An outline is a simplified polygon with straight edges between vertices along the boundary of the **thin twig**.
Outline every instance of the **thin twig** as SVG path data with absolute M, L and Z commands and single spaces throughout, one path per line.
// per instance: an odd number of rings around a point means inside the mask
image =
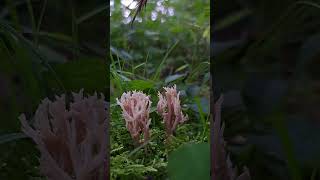
M 148 0 L 139 0 L 138 4 L 137 4 L 135 13 L 132 20 L 130 24 L 131 24 L 131 28 L 133 25 L 133 23 L 136 18 L 136 16 L 140 13 L 143 8 L 146 8 L 146 5 Z

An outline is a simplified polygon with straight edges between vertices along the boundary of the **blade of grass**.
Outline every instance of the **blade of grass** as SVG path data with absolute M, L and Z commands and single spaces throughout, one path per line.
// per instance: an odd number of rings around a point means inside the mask
M 195 97 L 194 100 L 198 108 L 199 112 L 199 114 L 203 129 L 202 136 L 204 139 L 207 133 L 208 129 L 208 127 L 207 122 L 205 118 L 205 117 L 201 104 L 199 97 Z
M 32 29 L 33 36 L 35 35 L 37 31 L 37 27 L 36 26 L 34 14 L 32 5 L 31 0 L 27 0 L 27 6 L 30 17 Z M 36 43 L 35 39 L 34 40 Z
M 317 172 L 318 169 L 316 168 L 314 168 L 312 172 L 312 174 L 310 180 L 316 180 Z
M 11 62 L 16 63 L 17 63 L 16 60 L 15 58 L 14 60 L 12 53 L 11 55 L 10 51 L 6 45 L 6 44 L 3 39 L 0 39 L 0 49 L 2 49 L 6 54 L 9 58 Z
M 214 28 L 214 31 L 218 31 L 222 29 L 224 29 L 239 21 L 244 18 L 250 15 L 251 13 L 252 12 L 248 9 L 244 9 L 242 10 L 241 10 L 237 12 L 233 13 L 225 18 L 221 21 L 217 22 L 217 23 Z
M 97 7 L 91 11 L 85 14 L 78 18 L 77 17 L 76 24 L 78 24 L 78 25 L 87 20 L 88 20 L 93 17 L 104 11 L 108 9 L 110 5 L 106 3 L 107 4 L 104 4 L 100 6 Z
M 40 61 L 40 65 L 41 64 L 47 68 L 54 76 L 56 80 L 65 93 L 66 91 L 66 90 L 62 82 L 59 78 L 57 74 L 51 66 L 46 59 L 39 51 L 37 47 L 28 40 L 26 39 L 19 33 L 13 28 L 4 21 L 2 20 L 0 20 L 0 29 L 4 29 L 3 30 L 8 32 L 17 38 L 22 42 L 22 45 L 28 49 L 38 57 Z
M 110 68 L 115 68 L 115 63 L 114 59 L 112 55 L 112 54 L 111 50 L 109 54 L 111 61 Z
M 35 39 L 35 44 L 37 48 L 39 45 L 39 34 L 42 22 L 44 15 L 47 5 L 47 0 L 44 0 L 41 10 L 40 16 L 39 19 L 36 30 Z
M 274 126 L 278 134 L 280 139 L 287 159 L 288 165 L 289 170 L 291 177 L 290 179 L 297 180 L 302 180 L 302 178 L 298 162 L 295 157 L 292 141 L 290 139 L 288 130 L 284 123 L 284 117 L 283 113 L 275 113 L 273 117 L 274 118 L 272 122 L 273 122 L 273 126 Z
M 176 69 L 175 72 L 176 73 L 185 69 L 189 67 L 190 65 L 186 63 L 186 64 L 183 65 Z
M 151 52 L 148 51 L 145 62 L 145 66 L 144 73 L 143 74 L 145 78 L 146 76 L 147 62 L 148 62 L 149 54 Z
M 125 147 L 122 146 L 121 147 L 114 149 L 109 153 L 112 154 L 117 151 L 121 150 Z
M 159 76 L 165 62 L 170 54 L 177 45 L 179 42 L 179 40 L 177 40 L 171 47 L 167 52 L 164 57 L 162 61 L 158 67 L 155 74 L 153 78 L 153 82 L 154 81 L 158 80 Z
M 72 31 L 73 47 L 73 57 L 75 61 L 79 56 L 78 41 L 78 25 L 76 21 L 77 21 L 76 16 L 75 1 L 71 0 L 70 1 L 71 10 L 72 22 Z
M 20 32 L 21 31 L 21 27 L 20 26 L 18 14 L 16 10 L 16 7 L 13 1 L 11 0 L 6 0 L 6 4 L 9 10 L 11 18 L 12 18 L 12 23 L 13 21 L 14 26 L 17 30 L 18 31 Z
M 152 137 L 154 138 L 149 138 L 151 139 L 147 141 L 142 144 L 136 148 L 131 152 L 129 153 L 128 157 L 130 157 L 131 156 L 144 147 L 153 139 L 156 137 Z
M 122 82 L 120 77 L 118 76 L 117 72 L 112 69 L 110 71 L 112 76 L 111 81 L 112 82 L 117 86 L 118 86 L 119 90 L 120 91 L 115 92 L 118 93 L 114 95 L 116 96 L 119 96 L 119 93 L 122 93 L 123 91 L 122 83 L 120 82 Z
M 73 41 L 71 36 L 70 38 L 70 36 L 58 33 L 54 33 L 42 31 L 40 33 L 39 31 L 39 36 L 43 36 L 46 37 L 60 41 L 64 41 L 66 43 L 72 43 Z
M 145 66 L 145 62 L 141 63 L 135 66 L 134 67 L 133 69 L 135 70 L 143 66 L 144 64 Z
M 210 62 L 201 62 L 200 64 L 193 69 L 187 79 L 188 82 L 192 82 L 197 76 L 198 75 L 199 75 L 203 72 L 210 68 Z
M 27 138 L 27 136 L 23 133 L 10 133 L 12 134 L 8 134 L 2 135 L 0 137 L 0 144 L 2 144 L 13 141 L 25 138 Z
M 123 92 L 123 88 L 122 87 L 120 78 L 118 76 L 115 62 L 111 52 L 110 53 L 111 64 L 110 67 L 110 74 L 112 75 L 110 79 L 110 83 L 113 84 L 119 88 L 119 91 L 118 91 L 114 93 L 118 93 L 113 95 L 117 97 L 119 94 L 119 93 Z
M 143 63 L 141 63 L 137 65 L 132 68 L 132 74 L 134 74 L 135 70 L 139 68 L 144 65 L 144 61 Z

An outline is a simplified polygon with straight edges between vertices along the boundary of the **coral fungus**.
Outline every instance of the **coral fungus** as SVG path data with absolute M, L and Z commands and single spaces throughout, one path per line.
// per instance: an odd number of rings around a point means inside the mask
M 33 139 L 41 153 L 40 164 L 41 173 L 50 180 L 101 180 L 106 178 L 107 174 L 106 160 L 108 139 L 107 138 L 107 104 L 104 100 L 103 94 L 100 100 L 96 94 L 88 97 L 83 97 L 83 89 L 78 93 L 73 93 L 73 102 L 70 102 L 70 107 L 68 110 L 66 107 L 65 95 L 56 98 L 53 102 L 46 98 L 42 102 L 39 106 L 35 114 L 33 128 L 28 123 L 24 114 L 19 117 L 22 124 L 22 131 L 27 135 Z
M 151 103 L 149 96 L 148 96 L 141 92 L 134 91 L 132 92 L 130 91 L 126 93 L 123 93 L 119 101 L 118 97 L 117 100 L 117 104 L 121 106 L 122 110 L 122 115 L 125 120 L 127 128 L 135 142 L 138 144 L 148 141 L 150 137 L 150 133 L 149 126 L 151 121 L 149 118 Z M 144 140 L 140 140 L 140 136 L 143 132 L 144 138 Z
M 157 105 L 157 111 L 163 118 L 166 130 L 166 134 L 169 136 L 173 134 L 178 125 L 186 121 L 187 121 L 188 117 L 183 115 L 183 114 L 181 110 L 180 100 L 179 98 L 180 92 L 177 93 L 176 85 L 172 86 L 174 87 L 164 87 L 165 91 L 165 96 L 163 96 L 159 91 L 158 93 L 159 101 Z

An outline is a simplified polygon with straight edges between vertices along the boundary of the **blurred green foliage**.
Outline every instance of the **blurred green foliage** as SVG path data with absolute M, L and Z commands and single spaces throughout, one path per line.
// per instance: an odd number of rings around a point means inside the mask
M 53 99 L 55 95 L 59 95 L 73 91 L 77 92 L 82 88 L 87 92 L 103 92 L 107 98 L 109 87 L 109 76 L 105 50 L 108 40 L 106 24 L 108 18 L 106 2 L 102 1 L 67 1 L 33 1 L 29 0 L 23 1 L 8 0 L 0 2 L 0 116 L 0 179 L 43 179 L 39 173 L 38 162 L 39 154 L 33 142 L 21 134 L 18 116 L 23 112 L 29 117 L 33 116 L 41 100 L 47 97 Z M 96 32 L 92 33 L 93 28 Z
M 225 131 L 225 138 L 229 140 L 228 148 L 231 152 L 231 158 L 236 164 L 248 166 L 253 179 L 306 179 L 319 178 L 319 144 L 315 142 L 320 138 L 318 131 L 310 127 L 319 127 L 319 115 L 318 111 L 319 103 L 319 71 L 314 70 L 319 68 L 319 44 L 317 40 L 319 33 L 319 4 L 318 0 L 310 1 L 286 0 L 282 1 L 250 0 L 241 0 L 237 1 L 224 1 L 214 8 L 216 26 L 212 28 L 215 39 L 212 45 L 213 56 L 212 60 L 215 98 L 220 93 L 224 94 L 225 99 L 222 117 L 226 124 Z M 232 142 L 232 138 L 240 134 L 246 138 L 246 143 L 241 145 Z
M 210 179 L 210 147 L 208 143 L 202 143 L 200 144 L 189 144 L 182 147 L 171 154 L 169 156 L 169 160 L 168 169 L 170 177 L 170 179 L 175 180 L 180 180 L 184 179 L 185 180 L 206 179 Z M 187 172 L 193 172 L 191 173 L 185 173 Z

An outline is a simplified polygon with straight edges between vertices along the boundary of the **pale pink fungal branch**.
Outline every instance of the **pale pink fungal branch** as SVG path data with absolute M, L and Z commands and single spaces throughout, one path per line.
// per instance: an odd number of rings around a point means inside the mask
M 33 139 L 41 153 L 40 164 L 41 173 L 49 180 L 102 180 L 106 179 L 107 171 L 106 161 L 108 140 L 107 137 L 107 104 L 104 100 L 104 95 L 98 98 L 96 92 L 93 96 L 83 97 L 83 89 L 78 93 L 73 93 L 73 103 L 71 101 L 69 111 L 66 107 L 65 100 L 65 95 L 58 97 L 53 102 L 46 98 L 42 102 L 39 106 L 35 114 L 33 128 L 28 123 L 24 114 L 19 117 L 22 124 L 22 131 L 27 135 Z
M 149 116 L 151 105 L 150 97 L 139 91 L 130 91 L 122 94 L 120 101 L 117 97 L 117 103 L 122 109 L 122 115 L 125 120 L 126 124 L 126 128 L 127 128 L 136 144 L 139 144 L 148 141 L 150 137 L 150 133 L 149 126 L 151 122 L 151 119 L 149 119 Z M 139 138 L 143 134 L 144 138 L 143 140 Z
M 238 172 L 237 168 L 233 168 L 232 166 L 233 166 L 229 156 L 228 155 L 225 149 L 226 143 L 224 140 L 223 135 L 224 127 L 221 123 L 221 106 L 223 101 L 223 97 L 222 95 L 214 105 L 214 117 L 213 130 L 212 159 L 212 167 L 213 165 L 212 179 L 227 180 L 249 180 L 251 179 L 249 171 L 245 166 L 243 173 L 238 176 L 237 177 Z
M 181 92 L 177 92 L 176 85 L 172 86 L 174 87 L 164 87 L 165 91 L 164 95 L 162 95 L 159 91 L 158 93 L 159 101 L 157 105 L 157 111 L 162 117 L 164 121 L 167 136 L 171 136 L 179 124 L 181 124 L 186 121 L 188 120 L 188 116 L 183 115 L 181 108 L 179 96 Z

